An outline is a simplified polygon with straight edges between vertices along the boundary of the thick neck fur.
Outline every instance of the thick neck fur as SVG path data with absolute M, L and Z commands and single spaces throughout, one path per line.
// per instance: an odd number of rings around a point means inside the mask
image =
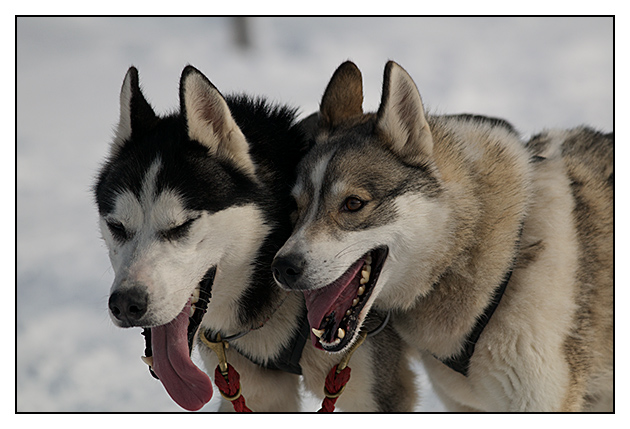
M 291 340 L 291 332 L 299 326 L 298 318 L 303 312 L 301 294 L 283 292 L 275 283 L 270 268 L 274 255 L 291 233 L 290 213 L 292 201 L 289 195 L 290 187 L 294 181 L 295 167 L 304 150 L 305 140 L 300 130 L 294 126 L 294 111 L 285 107 L 269 105 L 262 99 L 253 100 L 243 96 L 231 96 L 226 98 L 234 119 L 250 144 L 250 154 L 256 166 L 260 185 L 253 201 L 265 216 L 261 221 L 266 229 L 266 235 L 256 240 L 252 245 L 255 250 L 223 279 L 234 286 L 222 287 L 233 299 L 228 308 L 229 314 L 204 320 L 204 324 L 207 328 L 224 330 L 223 336 L 253 329 L 250 333 L 235 342 L 239 350 L 263 362 Z M 235 294 L 234 290 L 242 290 L 241 294 Z M 245 257 L 239 253 L 236 258 Z M 216 309 L 222 314 L 224 310 Z M 216 281 L 222 281 L 218 276 Z
M 449 209 L 450 217 L 446 223 L 452 226 L 444 238 L 442 255 L 436 257 L 432 274 L 434 286 L 409 309 L 397 313 L 397 322 L 403 337 L 408 332 L 411 343 L 441 358 L 445 358 L 459 353 L 466 337 L 490 301 L 496 288 L 501 284 L 505 275 L 511 268 L 518 249 L 518 240 L 529 191 L 529 157 L 518 137 L 505 127 L 491 127 L 482 122 L 445 117 L 431 117 L 429 121 L 435 144 L 433 156 L 444 191 L 438 198 Z M 417 287 L 412 280 L 407 287 Z

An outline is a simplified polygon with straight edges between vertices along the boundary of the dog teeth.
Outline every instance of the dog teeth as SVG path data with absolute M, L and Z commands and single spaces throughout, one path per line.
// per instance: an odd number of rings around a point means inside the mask
M 200 295 L 200 290 L 199 288 L 195 288 L 195 289 L 193 292 L 191 301 L 193 305 L 194 304 L 197 303 L 199 299 Z
M 332 345 L 339 343 L 339 340 L 344 338 L 346 334 L 345 330 L 341 328 L 338 328 L 337 333 L 337 337 L 333 343 L 326 343 L 329 344 L 334 344 Z M 312 328 L 312 331 L 315 336 L 320 339 L 320 342 L 323 342 L 322 337 L 325 332 L 325 330 L 321 329 Z
M 371 266 L 367 262 L 363 267 L 361 272 L 361 276 L 360 283 L 362 285 L 367 284 L 369 280 L 371 272 Z
M 360 286 L 357 290 L 357 295 L 352 302 L 352 307 L 355 307 L 359 304 L 359 297 L 364 295 L 366 291 L 366 284 L 370 281 L 372 259 L 371 255 L 367 255 L 364 261 L 364 265 L 361 270 Z M 322 339 L 325 332 L 325 329 L 320 329 L 312 328 L 313 334 L 318 338 L 320 343 L 329 347 L 339 344 L 346 335 L 346 331 L 342 328 L 338 328 L 334 341 L 330 343 Z M 351 307 L 345 311 L 345 316 L 349 317 L 354 313 Z
M 312 328 L 312 331 L 315 336 L 319 338 L 321 338 L 325 331 L 326 330 L 321 330 L 314 328 Z
M 189 315 L 189 317 L 193 317 L 194 313 L 196 310 L 196 309 L 195 305 L 191 305 Z
M 150 367 L 152 368 L 153 366 L 153 356 L 148 356 L 150 357 L 145 356 L 141 356 L 142 361 Z

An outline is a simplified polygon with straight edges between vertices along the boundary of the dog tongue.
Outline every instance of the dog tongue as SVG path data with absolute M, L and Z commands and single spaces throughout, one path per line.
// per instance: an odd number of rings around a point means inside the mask
M 187 339 L 188 317 L 190 306 L 190 301 L 174 321 L 151 329 L 153 360 L 153 369 L 171 397 L 178 405 L 187 410 L 192 411 L 198 410 L 212 398 L 213 390 L 211 382 L 208 376 L 193 364 L 190 358 Z
M 343 318 L 347 309 L 351 308 L 352 300 L 356 297 L 359 284 L 353 281 L 364 264 L 363 260 L 359 260 L 344 273 L 340 278 L 324 288 L 313 290 L 305 290 L 304 293 L 307 309 L 307 318 L 311 327 L 316 329 L 320 328 L 325 317 L 335 311 L 335 324 L 333 328 L 335 333 L 339 324 Z M 311 337 L 313 345 L 317 348 L 322 348 L 318 338 L 311 331 Z M 353 287 L 349 287 L 352 283 L 356 283 Z

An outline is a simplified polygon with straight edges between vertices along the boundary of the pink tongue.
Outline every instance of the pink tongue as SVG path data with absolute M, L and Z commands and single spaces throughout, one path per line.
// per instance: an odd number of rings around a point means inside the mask
M 194 365 L 189 356 L 187 337 L 188 319 L 190 304 L 189 302 L 176 319 L 167 324 L 151 329 L 153 357 L 153 369 L 171 397 L 178 405 L 187 410 L 192 411 L 200 410 L 212 397 L 213 393 L 211 381 L 207 375 Z
M 302 293 L 304 293 L 307 309 L 307 318 L 311 327 L 319 329 L 325 316 L 335 311 L 336 324 L 338 325 L 344 316 L 347 309 L 351 307 L 352 300 L 356 297 L 359 283 L 355 277 L 364 264 L 364 260 L 359 260 L 352 266 L 337 280 L 326 287 L 314 290 L 307 290 Z M 317 337 L 311 331 L 312 344 L 317 348 L 322 348 Z M 353 287 L 349 287 L 351 283 L 355 283 Z

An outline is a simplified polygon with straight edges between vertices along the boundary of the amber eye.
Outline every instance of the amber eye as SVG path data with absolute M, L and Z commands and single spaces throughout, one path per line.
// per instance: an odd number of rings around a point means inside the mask
M 355 212 L 361 209 L 365 204 L 365 202 L 356 197 L 348 197 L 344 202 L 343 206 L 343 210 L 346 211 L 351 212 Z

